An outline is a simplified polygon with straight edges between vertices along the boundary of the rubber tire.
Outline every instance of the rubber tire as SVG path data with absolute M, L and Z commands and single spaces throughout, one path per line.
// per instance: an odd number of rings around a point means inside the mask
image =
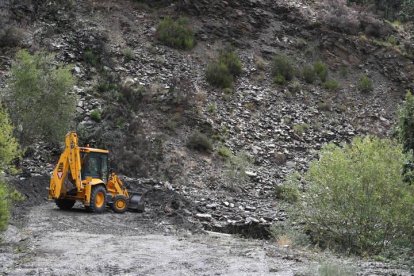
M 74 205 L 76 201 L 75 200 L 67 199 L 56 199 L 55 202 L 59 209 L 64 210 L 71 210 Z
M 104 186 L 100 185 L 98 186 L 94 186 L 92 189 L 90 200 L 90 204 L 87 209 L 92 212 L 97 213 L 101 213 L 105 211 L 106 207 L 106 190 Z M 103 193 L 104 195 L 104 202 L 101 207 L 97 207 L 95 204 L 96 197 L 98 193 Z
M 127 211 L 128 209 L 128 204 L 129 202 L 127 197 L 123 195 L 116 195 L 113 199 L 113 201 L 111 205 L 112 210 L 116 213 L 123 213 Z M 118 203 L 116 202 L 121 200 L 125 202 L 124 208 L 118 208 L 116 203 Z

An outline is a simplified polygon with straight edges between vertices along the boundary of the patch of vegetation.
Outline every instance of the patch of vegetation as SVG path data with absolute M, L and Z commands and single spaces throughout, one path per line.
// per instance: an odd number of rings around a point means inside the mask
M 124 57 L 125 62 L 128 62 L 134 59 L 135 56 L 133 51 L 130 47 L 124 49 L 123 48 L 122 53 Z
M 97 109 L 96 109 L 92 111 L 90 115 L 91 119 L 96 122 L 100 122 L 102 118 L 101 117 L 101 111 Z
M 296 94 L 300 93 L 301 91 L 302 86 L 301 85 L 299 81 L 295 80 L 296 81 L 292 81 L 292 82 L 288 87 L 288 89 L 291 93 Z
M 286 201 L 290 203 L 293 203 L 298 201 L 300 195 L 299 191 L 296 187 L 289 185 L 283 184 L 281 185 L 275 186 L 275 195 L 277 199 L 280 199 Z
M 222 146 L 218 148 L 217 153 L 220 156 L 226 159 L 231 158 L 233 155 L 232 151 L 227 147 L 226 146 Z
M 399 118 L 396 132 L 397 132 L 398 137 L 403 146 L 404 152 L 410 152 L 410 151 L 414 152 L 414 97 L 410 91 L 407 91 L 404 104 L 402 106 L 399 111 Z
M 323 83 L 323 87 L 326 89 L 331 91 L 335 91 L 339 89 L 340 87 L 340 86 L 339 82 L 333 79 L 330 79 L 328 80 Z
M 115 83 L 105 81 L 101 81 L 96 87 L 97 91 L 101 93 L 107 92 L 110 91 L 116 91 L 118 89 L 118 85 Z
M 208 64 L 206 71 L 206 78 L 207 82 L 216 87 L 224 88 L 228 88 L 232 87 L 233 83 L 233 77 L 225 64 L 216 62 L 215 62 Z
M 296 135 L 301 137 L 302 136 L 303 136 L 305 132 L 309 129 L 309 125 L 305 123 L 301 123 L 303 124 L 297 124 L 293 126 L 293 130 Z
M 17 133 L 20 142 L 24 145 L 30 144 L 37 138 L 42 138 L 52 143 L 60 143 L 67 132 L 70 128 L 73 116 L 76 114 L 76 97 L 71 93 L 75 82 L 71 72 L 71 68 L 60 64 L 57 66 L 53 59 L 53 56 L 42 53 L 32 55 L 25 50 L 21 50 L 16 55 L 16 60 L 12 65 L 10 82 L 9 80 L 10 93 L 5 99 L 9 110 L 13 111 L 10 115 L 14 124 L 19 126 Z
M 248 181 L 248 177 L 246 174 L 246 170 L 247 170 L 250 165 L 251 167 L 252 160 L 250 156 L 245 152 L 239 152 L 238 154 L 234 155 L 231 156 L 227 161 L 224 167 L 225 167 L 225 175 L 230 185 L 230 187 L 236 187 L 236 186 L 244 183 Z
M 302 195 L 301 200 L 298 206 L 301 219 L 309 230 L 314 241 L 323 247 L 329 247 L 359 254 L 377 254 L 393 246 L 414 248 L 412 221 L 414 210 L 406 206 L 411 206 L 414 201 L 414 185 L 410 185 L 404 182 L 402 173 L 404 164 L 411 160 L 409 156 L 402 153 L 402 146 L 390 140 L 371 137 L 360 138 L 356 137 L 351 144 L 340 147 L 334 144 L 329 144 L 322 149 L 319 160 L 311 162 L 308 172 L 304 174 L 304 179 L 309 185 L 307 192 Z
M 364 76 L 361 76 L 358 82 L 358 84 L 357 86 L 359 91 L 363 93 L 368 93 L 373 91 L 373 83 L 371 79 L 366 75 L 362 75 Z
M 213 61 L 207 66 L 206 73 L 206 79 L 211 85 L 222 88 L 231 88 L 233 84 L 234 79 L 241 74 L 242 70 L 242 65 L 240 59 L 234 51 L 230 49 L 224 49 L 220 54 L 217 61 Z
M 201 152 L 205 152 L 210 153 L 213 149 L 213 144 L 210 138 L 209 138 L 204 134 L 198 131 L 194 131 L 190 136 L 187 142 L 187 147 Z
M 218 62 L 221 63 L 225 64 L 229 71 L 231 75 L 235 77 L 239 76 L 242 72 L 242 64 L 240 59 L 236 52 L 231 49 L 226 49 L 222 51 L 221 52 L 219 56 Z
M 5 110 L 0 105 L 0 169 L 5 169 L 13 160 L 21 155 L 18 142 L 13 136 L 14 128 L 10 121 L 9 116 Z
M 98 54 L 96 53 L 91 49 L 86 49 L 83 55 L 83 60 L 88 64 L 95 67 L 99 65 L 100 63 L 100 58 Z
M 262 57 L 255 55 L 254 58 L 254 63 L 257 69 L 257 70 L 261 70 L 261 71 L 265 70 L 266 66 L 266 62 L 265 61 Z
M 210 113 L 215 113 L 217 110 L 217 105 L 214 103 L 210 103 L 207 107 L 207 111 Z
M 273 58 L 272 65 L 272 76 L 274 80 L 275 83 L 280 84 L 284 84 L 290 81 L 294 78 L 296 73 L 296 69 L 293 62 L 288 56 L 283 55 L 279 54 L 281 55 L 277 55 Z
M 12 161 L 21 156 L 21 152 L 18 144 L 16 140 L 13 136 L 13 127 L 5 110 L 0 106 L 0 170 L 4 170 L 9 168 Z M 0 177 L 0 231 L 4 230 L 7 226 L 8 221 L 9 217 L 9 209 L 11 201 L 20 199 L 23 197 L 16 191 L 10 191 L 4 182 L 4 180 Z
M 321 61 L 317 61 L 313 66 L 315 73 L 322 82 L 323 82 L 327 81 L 329 70 L 327 65 Z
M 310 84 L 314 83 L 317 79 L 318 76 L 317 76 L 316 72 L 313 67 L 313 66 L 306 65 L 303 69 L 302 71 L 302 75 L 305 81 Z
M 179 18 L 178 20 L 174 20 L 168 16 L 160 22 L 157 28 L 156 35 L 159 41 L 163 44 L 170 47 L 184 50 L 188 50 L 193 48 L 196 43 L 193 31 L 189 24 L 188 20 L 184 18 Z

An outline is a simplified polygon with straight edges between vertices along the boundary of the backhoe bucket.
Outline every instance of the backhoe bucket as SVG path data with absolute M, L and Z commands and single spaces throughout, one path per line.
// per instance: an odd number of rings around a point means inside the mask
M 140 212 L 144 212 L 145 208 L 145 206 L 144 199 L 142 195 L 137 193 L 130 193 L 129 209 L 135 211 Z

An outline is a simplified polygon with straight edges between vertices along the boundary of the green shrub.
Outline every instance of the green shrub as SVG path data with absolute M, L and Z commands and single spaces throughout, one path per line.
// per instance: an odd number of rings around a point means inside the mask
M 318 62 L 314 63 L 313 67 L 316 74 L 321 81 L 324 82 L 327 80 L 328 74 L 328 66 L 322 62 L 320 61 L 316 61 Z
M 308 130 L 309 126 L 308 124 L 303 123 L 301 124 L 297 124 L 293 126 L 293 130 L 295 134 L 299 136 L 303 136 L 306 131 Z
M 404 104 L 402 106 L 399 111 L 399 118 L 397 128 L 397 132 L 399 139 L 403 146 L 405 152 L 414 151 L 414 97 L 410 91 L 407 91 Z
M 222 88 L 228 88 L 232 87 L 234 78 L 240 75 L 242 71 L 242 65 L 240 59 L 235 52 L 229 49 L 224 49 L 220 54 L 217 61 L 212 62 L 207 66 L 206 75 L 206 79 L 211 85 Z
M 323 83 L 323 87 L 326 89 L 331 91 L 335 91 L 339 89 L 340 87 L 340 86 L 339 82 L 333 79 L 329 79 L 331 80 L 328 80 Z
M 308 65 L 303 68 L 302 73 L 304 79 L 307 83 L 311 84 L 315 82 L 318 76 L 317 76 L 316 72 L 312 66 L 311 66 Z
M 174 48 L 186 50 L 192 49 L 195 45 L 195 39 L 194 34 L 186 19 L 182 18 L 174 21 L 172 18 L 168 17 L 163 19 L 158 26 L 156 34 L 157 37 L 160 42 L 167 46 Z
M 11 77 L 9 82 L 10 92 L 6 99 L 7 106 L 9 110 L 14 111 L 10 115 L 14 125 L 19 125 L 19 140 L 24 145 L 28 145 L 37 138 L 43 138 L 53 143 L 58 143 L 62 141 L 70 127 L 74 116 L 76 112 L 76 98 L 72 93 L 74 81 L 69 67 L 60 65 L 56 66 L 52 56 L 41 53 L 32 55 L 25 50 L 21 50 L 16 55 L 16 61 L 12 64 L 11 73 Z
M 13 134 L 14 129 L 11 123 L 8 115 L 0 105 L 0 169 L 4 169 L 16 158 L 20 156 L 21 152 L 20 152 L 18 143 L 14 137 Z
M 213 148 L 213 145 L 211 140 L 204 134 L 200 132 L 196 131 L 189 138 L 187 143 L 187 147 L 202 152 L 211 152 Z
M 275 76 L 273 80 L 274 82 L 275 83 L 281 85 L 283 85 L 287 83 L 287 81 L 285 77 L 283 75 L 279 74 Z
M 206 74 L 206 78 L 207 82 L 214 86 L 222 88 L 228 88 L 232 87 L 233 81 L 233 76 L 230 72 L 226 65 L 224 63 L 215 62 L 211 63 L 207 66 Z
M 207 107 L 207 111 L 210 113 L 215 113 L 217 110 L 217 105 L 214 103 L 210 103 Z
M 272 65 L 272 75 L 275 82 L 279 84 L 283 84 L 292 80 L 296 74 L 296 70 L 290 58 L 284 55 L 277 55 L 273 58 Z
M 238 185 L 246 183 L 248 179 L 246 172 L 246 171 L 250 165 L 251 166 L 252 161 L 250 156 L 245 152 L 240 152 L 237 154 L 233 155 L 229 158 L 228 158 L 226 163 L 224 167 L 225 167 L 224 173 L 231 187 L 233 188 Z
M 6 186 L 4 183 L 0 182 L 0 231 L 5 230 L 5 229 L 7 226 L 8 220 L 10 215 L 9 212 L 9 206 L 8 191 Z
M 348 145 L 340 147 L 330 143 L 321 150 L 319 160 L 312 161 L 304 179 L 309 186 L 308 190 L 303 196 L 298 207 L 301 218 L 311 233 L 312 238 L 321 245 L 344 250 L 361 254 L 377 254 L 389 246 L 395 245 L 414 246 L 413 228 L 414 209 L 408 206 L 413 206 L 414 200 L 414 185 L 408 185 L 403 182 L 402 170 L 409 157 L 403 154 L 401 146 L 390 140 L 371 137 L 361 138 L 357 137 Z
M 366 75 L 364 75 L 360 77 L 358 84 L 358 90 L 363 93 L 368 93 L 373 91 L 373 83 L 371 79 Z
M 290 203 L 293 203 L 298 201 L 300 197 L 299 186 L 301 176 L 297 173 L 294 173 L 289 176 L 281 185 L 277 185 L 274 187 L 275 195 L 276 198 L 279 199 L 286 201 Z
M 233 156 L 232 152 L 229 148 L 225 146 L 220 146 L 222 147 L 219 147 L 217 151 L 218 155 L 226 159 L 229 158 L 231 158 Z
M 117 84 L 104 81 L 100 81 L 102 82 L 99 82 L 96 88 L 98 92 L 102 93 L 110 91 L 115 91 L 119 88 Z
M 234 51 L 227 49 L 220 53 L 219 59 L 219 63 L 221 63 L 225 64 L 228 69 L 229 72 L 235 77 L 239 76 L 242 72 L 242 66 L 241 61 L 237 54 Z
M 98 55 L 91 49 L 86 49 L 83 55 L 83 57 L 84 61 L 88 64 L 92 66 L 96 66 L 99 65 L 100 61 L 100 59 Z
M 128 62 L 134 59 L 134 53 L 132 49 L 128 47 L 128 48 L 123 49 L 123 51 L 122 51 L 125 61 Z
M 100 122 L 101 120 L 101 111 L 96 109 L 92 111 L 90 115 L 91 119 L 96 122 Z

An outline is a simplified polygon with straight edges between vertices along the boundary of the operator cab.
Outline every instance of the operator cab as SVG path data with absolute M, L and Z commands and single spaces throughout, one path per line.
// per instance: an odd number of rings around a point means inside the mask
M 104 150 L 89 148 L 80 148 L 81 154 L 82 169 L 81 174 L 82 180 L 86 180 L 87 177 L 90 177 L 100 179 L 105 183 L 107 183 L 109 175 L 108 162 L 108 151 Z

